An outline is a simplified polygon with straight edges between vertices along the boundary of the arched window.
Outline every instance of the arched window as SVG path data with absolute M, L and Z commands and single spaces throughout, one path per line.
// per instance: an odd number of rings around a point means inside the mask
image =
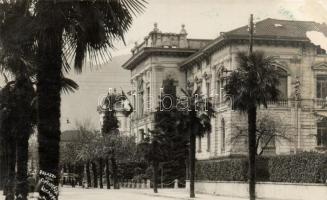
M 226 138 L 225 133 L 226 135 L 225 121 L 223 118 L 221 121 L 221 152 L 225 152 L 225 136 Z
M 288 86 L 287 81 L 288 83 L 287 78 L 287 71 L 283 70 L 285 69 L 279 68 L 279 73 L 280 75 L 279 79 L 280 85 L 279 83 L 278 88 L 280 92 L 279 100 L 284 100 L 288 98 L 288 89 L 287 91 Z

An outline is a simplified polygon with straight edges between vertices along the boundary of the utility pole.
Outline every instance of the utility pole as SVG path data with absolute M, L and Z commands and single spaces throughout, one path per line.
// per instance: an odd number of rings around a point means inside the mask
M 253 41 L 254 27 L 253 18 L 253 14 L 251 14 L 250 17 L 249 22 L 249 26 L 248 24 L 249 28 L 248 27 L 249 34 L 249 55 L 252 54 L 253 50 Z

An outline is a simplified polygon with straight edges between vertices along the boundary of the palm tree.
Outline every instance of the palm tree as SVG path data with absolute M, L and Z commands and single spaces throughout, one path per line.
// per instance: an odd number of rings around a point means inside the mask
M 167 148 L 167 141 L 162 131 L 158 129 L 153 130 L 155 131 L 150 131 L 151 135 L 147 135 L 142 142 L 138 144 L 138 151 L 147 162 L 151 165 L 152 165 L 153 171 L 153 185 L 154 193 L 158 193 L 158 188 L 157 186 L 158 182 L 159 164 L 164 161 L 166 156 L 167 156 L 167 152 L 165 151 Z
M 13 82 L 8 82 L 5 87 L 1 89 L 1 103 L 0 101 L 2 115 L 1 122 L 1 142 L 3 150 L 2 151 L 2 155 L 4 159 L 0 161 L 5 165 L 3 166 L 4 172 L 4 194 L 8 200 L 14 199 L 14 188 L 16 161 L 16 141 L 15 136 L 13 133 L 12 123 L 13 123 L 12 119 L 14 118 L 12 110 L 13 110 L 14 106 L 12 102 L 13 96 Z
M 10 108 L 9 120 L 7 124 L 9 129 L 11 129 L 11 137 L 16 146 L 12 145 L 10 151 L 12 154 L 17 155 L 17 160 L 14 160 L 15 156 L 13 157 L 11 166 L 14 166 L 17 161 L 17 176 L 11 172 L 9 178 L 17 179 L 16 190 L 17 199 L 27 199 L 28 190 L 27 175 L 28 149 L 28 140 L 33 131 L 33 126 L 36 124 L 35 119 L 35 108 L 33 104 L 35 93 L 33 86 L 33 78 L 35 72 L 31 63 L 34 55 L 33 35 L 30 33 L 24 33 L 20 28 L 22 25 L 31 20 L 31 15 L 25 10 L 28 5 L 26 2 L 19 2 L 11 3 L 5 1 L 0 4 L 1 19 L 0 28 L 1 44 L 0 63 L 1 73 L 8 72 L 15 79 L 11 84 L 11 86 L 9 102 Z M 11 183 L 9 191 L 13 191 L 13 186 Z M 12 198 L 10 192 L 7 195 L 8 199 Z
M 37 0 L 33 6 L 35 19 L 33 27 L 37 30 L 38 57 L 39 61 L 37 76 L 38 119 L 38 130 L 40 166 L 40 170 L 55 176 L 51 183 L 58 186 L 59 167 L 58 169 L 59 157 L 60 125 L 60 79 L 63 69 L 69 71 L 69 60 L 74 60 L 74 68 L 79 72 L 81 72 L 84 61 L 95 58 L 95 61 L 104 60 L 115 39 L 123 38 L 123 34 L 128 30 L 132 23 L 133 18 L 131 13 L 140 13 L 144 7 L 141 0 L 113 0 L 105 1 L 101 0 L 89 1 L 49 1 Z M 47 198 L 47 194 L 41 191 L 39 196 Z M 54 192 L 53 196 L 57 197 L 58 193 Z
M 200 86 L 193 92 L 192 88 L 187 88 L 187 90 L 182 90 L 183 94 L 185 95 L 185 99 L 181 101 L 182 103 L 178 109 L 182 111 L 177 124 L 179 131 L 186 131 L 187 135 L 189 139 L 189 160 L 190 182 L 190 197 L 193 198 L 195 197 L 194 185 L 195 177 L 195 168 L 196 144 L 195 146 L 196 141 L 196 137 L 201 137 L 207 132 L 211 132 L 211 125 L 210 121 L 211 117 L 214 117 L 214 113 L 212 105 L 208 100 L 203 98 L 200 93 Z
M 251 200 L 255 200 L 255 185 L 256 179 L 255 174 L 256 152 L 256 130 L 257 108 L 261 105 L 267 108 L 267 102 L 277 100 L 279 95 L 279 91 L 277 87 L 279 84 L 279 79 L 278 64 L 274 57 L 268 57 L 262 52 L 254 52 L 248 55 L 248 54 L 244 52 L 237 53 L 238 66 L 236 70 L 232 71 L 227 79 L 227 82 L 224 88 L 228 97 L 232 100 L 232 105 L 234 109 L 247 113 L 248 121 L 248 138 L 249 168 L 249 192 Z

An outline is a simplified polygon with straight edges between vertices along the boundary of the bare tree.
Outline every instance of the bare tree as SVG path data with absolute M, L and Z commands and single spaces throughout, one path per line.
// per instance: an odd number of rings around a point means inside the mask
M 289 127 L 285 124 L 282 121 L 279 117 L 274 117 L 274 118 L 268 113 L 264 113 L 264 114 L 259 117 L 258 117 L 257 121 L 256 134 L 256 155 L 261 156 L 267 149 L 268 151 L 271 147 L 275 147 L 275 143 L 278 142 L 282 142 L 282 140 L 290 142 L 292 142 L 292 138 L 290 134 L 288 133 L 289 131 Z M 233 143 L 237 142 L 240 138 L 244 138 L 246 139 L 248 137 L 247 132 L 248 134 L 248 130 L 246 126 L 236 125 L 235 127 L 237 130 L 236 135 L 232 136 L 231 141 Z

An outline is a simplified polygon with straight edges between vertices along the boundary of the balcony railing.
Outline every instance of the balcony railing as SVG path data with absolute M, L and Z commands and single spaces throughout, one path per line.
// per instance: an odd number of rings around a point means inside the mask
M 272 109 L 291 108 L 295 108 L 295 107 L 307 109 L 320 110 L 327 110 L 327 100 L 325 99 L 303 99 L 299 101 L 298 101 L 291 99 L 286 100 L 285 98 L 285 100 L 269 101 L 268 100 L 267 105 L 268 109 Z M 214 103 L 216 109 L 220 110 L 222 109 L 231 108 L 233 107 L 231 102 L 218 102 Z
M 288 100 L 279 100 L 275 101 L 268 101 L 267 104 L 268 108 L 271 107 L 282 107 L 284 108 L 289 107 L 292 105 L 289 103 L 292 103 Z

